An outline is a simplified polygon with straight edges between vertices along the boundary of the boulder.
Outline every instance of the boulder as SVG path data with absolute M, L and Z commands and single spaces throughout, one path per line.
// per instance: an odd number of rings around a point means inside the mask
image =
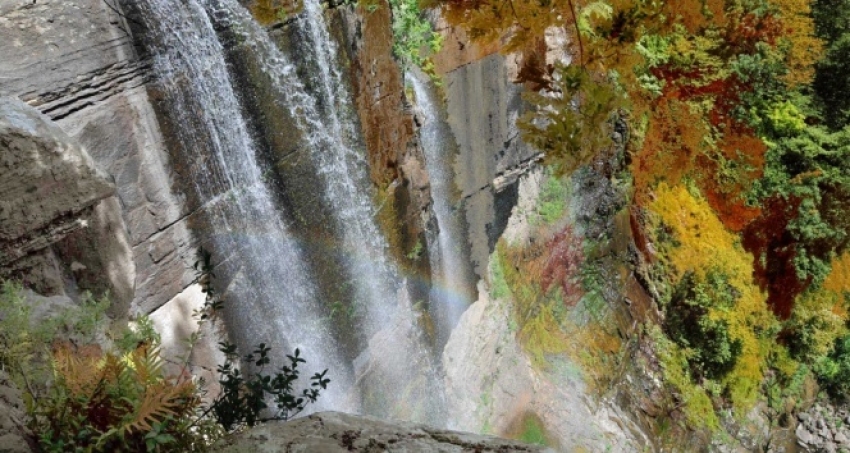
M 548 448 L 492 437 L 431 428 L 426 426 L 400 422 L 388 422 L 369 417 L 333 412 L 322 412 L 288 422 L 273 422 L 260 425 L 222 441 L 212 448 L 213 453 L 231 453 L 261 451 L 266 453 L 285 452 L 320 452 L 324 453 L 345 452 L 375 452 L 392 451 L 398 453 L 422 453 L 439 452 L 443 453 L 478 452 L 553 452 Z
M 115 190 L 104 174 L 97 170 L 87 152 L 47 117 L 18 99 L 0 97 L 0 173 L 3 177 L 0 181 L 0 267 L 57 242 L 71 232 L 86 224 L 79 216 L 101 200 L 112 195 Z

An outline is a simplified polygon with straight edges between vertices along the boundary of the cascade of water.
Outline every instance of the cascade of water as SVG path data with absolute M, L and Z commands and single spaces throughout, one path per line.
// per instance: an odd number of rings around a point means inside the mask
M 437 326 L 439 345 L 445 344 L 452 330 L 471 301 L 469 297 L 470 286 L 466 277 L 468 265 L 464 258 L 464 249 L 462 244 L 463 230 L 460 220 L 452 205 L 452 200 L 457 198 L 455 193 L 452 149 L 448 146 L 453 140 L 448 124 L 440 118 L 432 89 L 424 74 L 411 72 L 406 75 L 406 79 L 414 88 L 416 107 L 422 119 L 422 125 L 420 129 L 420 141 L 424 154 L 430 183 L 432 208 L 438 224 L 437 247 L 431 247 L 432 286 L 430 297 L 431 312 Z
M 202 0 L 146 0 L 134 4 L 153 37 L 150 43 L 158 86 L 166 95 L 169 115 L 189 161 L 193 162 L 186 178 L 194 182 L 195 190 L 207 213 L 216 250 L 239 269 L 228 289 L 228 300 L 239 306 L 228 306 L 228 323 L 239 344 L 247 346 L 265 342 L 272 344 L 279 360 L 292 348 L 299 347 L 309 360 L 310 371 L 323 368 L 342 369 L 341 360 L 336 354 L 332 336 L 323 320 L 297 244 L 292 240 L 274 200 L 264 182 L 265 169 L 261 167 L 228 73 L 222 48 L 205 9 L 208 4 Z M 336 382 L 321 400 L 323 406 L 344 409 L 342 391 L 347 385 L 335 376 Z
M 279 103 L 286 106 L 304 141 L 302 147 L 308 149 L 323 182 L 325 200 L 332 209 L 341 246 L 347 255 L 346 268 L 355 290 L 356 304 L 366 311 L 361 327 L 369 340 L 368 349 L 356 360 L 355 368 L 359 381 L 357 390 L 364 401 L 361 410 L 375 414 L 392 416 L 414 407 L 420 420 L 438 421 L 444 406 L 437 368 L 419 330 L 409 301 L 397 293 L 400 277 L 386 255 L 386 243 L 375 223 L 375 211 L 370 194 L 371 186 L 366 171 L 368 167 L 349 94 L 338 68 L 337 50 L 323 17 L 320 0 L 304 0 L 304 12 L 296 16 L 293 24 L 303 47 L 311 51 L 291 56 L 279 49 L 271 40 L 266 30 L 259 26 L 245 9 L 234 0 L 208 0 L 209 14 L 216 18 L 216 23 L 238 36 L 241 45 L 249 47 L 261 70 L 271 81 Z M 387 407 L 402 407 L 397 412 Z M 382 401 L 378 405 L 368 401 Z
M 303 46 L 312 50 L 311 54 L 299 55 L 299 62 L 294 62 L 269 39 L 267 32 L 255 22 L 248 12 L 234 0 L 206 0 L 210 14 L 215 16 L 218 23 L 228 26 L 249 46 L 261 64 L 261 70 L 275 82 L 273 88 L 287 108 L 306 141 L 304 147 L 310 150 L 324 184 L 326 200 L 332 208 L 347 260 L 347 266 L 356 289 L 357 304 L 366 309 L 367 335 L 371 335 L 385 325 L 393 314 L 397 299 L 396 290 L 399 277 L 386 256 L 386 243 L 374 221 L 375 213 L 371 197 L 363 146 L 358 141 L 358 133 L 347 91 L 337 68 L 336 49 L 322 16 L 322 6 L 318 0 L 305 0 L 303 12 L 296 17 L 295 24 L 300 30 L 300 36 L 309 42 Z M 319 71 L 310 78 L 314 93 L 307 89 L 297 72 L 297 63 Z

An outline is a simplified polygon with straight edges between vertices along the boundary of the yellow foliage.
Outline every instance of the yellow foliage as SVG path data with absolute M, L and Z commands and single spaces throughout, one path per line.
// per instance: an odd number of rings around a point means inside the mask
M 695 197 L 683 186 L 670 187 L 662 182 L 655 190 L 656 199 L 648 206 L 672 232 L 678 245 L 666 245 L 666 253 L 673 267 L 671 279 L 675 285 L 687 271 L 694 273 L 698 279 L 705 279 L 708 271 L 719 270 L 729 277 L 729 283 L 736 291 L 739 297 L 732 309 L 714 308 L 708 313 L 712 319 L 723 320 L 728 324 L 730 336 L 741 342 L 742 348 L 741 354 L 734 368 L 723 380 L 734 405 L 745 410 L 755 402 L 763 376 L 766 358 L 775 344 L 774 339 L 768 335 L 759 335 L 758 332 L 770 332 L 776 325 L 776 320 L 766 304 L 766 296 L 752 280 L 753 272 L 752 258 L 741 246 L 736 235 L 726 230 L 721 222 L 704 199 Z
M 795 340 L 795 347 L 804 348 L 803 353 L 813 360 L 827 355 L 832 349 L 836 339 L 845 335 L 844 318 L 835 313 L 834 308 L 837 304 L 838 295 L 830 290 L 822 288 L 814 291 L 808 291 L 797 298 L 788 325 L 793 332 L 798 332 L 798 336 Z
M 814 21 L 811 15 L 810 1 L 806 0 L 770 0 L 779 9 L 787 34 L 785 38 L 788 42 L 789 50 L 785 61 L 790 71 L 785 77 L 786 84 L 792 88 L 802 84 L 808 84 L 814 76 L 814 65 L 819 59 L 823 52 L 824 46 L 822 41 L 815 37 Z
M 850 253 L 846 253 L 832 260 L 831 266 L 832 268 L 831 272 L 823 284 L 823 288 L 832 292 L 838 295 L 838 300 L 833 309 L 835 313 L 845 319 L 848 319 L 848 305 L 850 301 L 847 296 L 850 291 Z

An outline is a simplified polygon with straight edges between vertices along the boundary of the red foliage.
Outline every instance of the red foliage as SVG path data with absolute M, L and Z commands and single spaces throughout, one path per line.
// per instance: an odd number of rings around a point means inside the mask
M 793 262 L 797 252 L 796 247 L 797 242 L 788 232 L 788 223 L 796 218 L 801 200 L 795 198 L 785 199 L 781 197 L 775 197 L 765 202 L 761 216 L 747 226 L 743 233 L 743 245 L 754 257 L 754 278 L 761 288 L 768 291 L 767 301 L 776 315 L 781 319 L 788 319 L 793 309 L 795 298 L 810 284 L 810 279 L 802 281 L 798 279 L 795 267 Z
M 744 53 L 751 54 L 756 51 L 756 45 L 761 42 L 767 44 L 772 47 L 775 47 L 779 38 L 784 37 L 787 31 L 782 21 L 773 15 L 769 15 L 759 16 L 753 13 L 749 13 L 740 18 L 736 25 L 728 31 L 725 42 L 728 43 L 729 47 L 732 52 L 737 54 Z
M 581 239 L 573 231 L 572 227 L 568 226 L 553 237 L 547 245 L 549 255 L 544 266 L 541 277 L 542 288 L 544 292 L 548 291 L 554 283 L 559 285 L 562 290 L 565 302 L 569 306 L 574 306 L 581 297 L 581 284 L 578 278 L 580 267 L 584 260 Z
M 653 68 L 649 71 L 658 79 L 666 82 L 662 95 L 685 101 L 695 100 L 701 98 L 710 98 L 714 100 L 714 108 L 709 114 L 708 119 L 713 127 L 730 126 L 734 132 L 742 132 L 747 128 L 744 124 L 733 117 L 732 112 L 741 102 L 741 93 L 753 91 L 753 84 L 742 81 L 735 75 L 722 79 L 711 80 L 703 83 L 704 78 L 708 78 L 712 75 L 700 68 L 682 69 L 666 65 Z

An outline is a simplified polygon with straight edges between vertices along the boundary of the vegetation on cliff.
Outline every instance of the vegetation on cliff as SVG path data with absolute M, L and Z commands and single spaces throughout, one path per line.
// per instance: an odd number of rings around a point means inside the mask
M 0 367 L 23 392 L 28 417 L 27 426 L 41 452 L 183 452 L 204 451 L 225 434 L 269 420 L 286 420 L 295 416 L 316 400 L 329 383 L 326 370 L 310 377 L 308 388 L 299 391 L 300 364 L 306 363 L 297 349 L 276 372 L 266 373 L 264 368 L 271 363 L 270 348 L 262 343 L 241 361 L 233 345 L 220 343 L 227 360 L 218 367 L 218 393 L 208 396 L 205 382 L 190 372 L 190 353 L 201 337 L 197 332 L 184 340 L 190 348 L 184 357 L 163 357 L 160 337 L 147 317 L 140 317 L 128 325 L 112 321 L 105 313 L 110 304 L 107 298 L 96 300 L 86 295 L 79 304 L 70 303 L 64 307 L 42 306 L 44 298 L 27 295 L 21 286 L 9 281 L 0 283 Z M 212 275 L 209 255 L 203 252 L 196 266 L 201 273 L 200 281 L 208 298 L 201 310 L 193 314 L 200 323 L 211 322 L 222 306 L 210 284 Z
M 579 167 L 597 163 L 613 146 L 617 122 L 627 121 L 628 175 L 617 175 L 631 181 L 632 227 L 645 278 L 664 317 L 659 326 L 646 326 L 646 336 L 653 340 L 667 385 L 674 391 L 690 427 L 719 428 L 718 414 L 726 408 L 744 416 L 761 399 L 776 407 L 794 407 L 800 380 L 813 375 L 834 398 L 847 398 L 848 358 L 848 219 L 850 215 L 850 151 L 847 94 L 850 89 L 847 52 L 850 6 L 843 0 L 689 0 L 670 2 L 651 0 L 433 0 L 423 4 L 440 8 L 449 24 L 463 27 L 473 39 L 485 42 L 503 41 L 503 51 L 521 54 L 519 80 L 534 91 L 527 98 L 536 107 L 519 122 L 528 142 L 546 152 L 547 163 L 559 174 L 571 174 Z M 539 245 L 519 252 L 501 245 L 493 271 L 506 282 L 495 285 L 500 294 L 509 288 L 520 314 L 519 338 L 527 344 L 537 362 L 548 352 L 564 349 L 556 323 L 558 308 L 544 286 L 545 267 L 558 245 Z M 571 63 L 546 63 L 546 35 L 555 28 L 568 34 Z M 581 246 L 571 255 L 581 261 Z

